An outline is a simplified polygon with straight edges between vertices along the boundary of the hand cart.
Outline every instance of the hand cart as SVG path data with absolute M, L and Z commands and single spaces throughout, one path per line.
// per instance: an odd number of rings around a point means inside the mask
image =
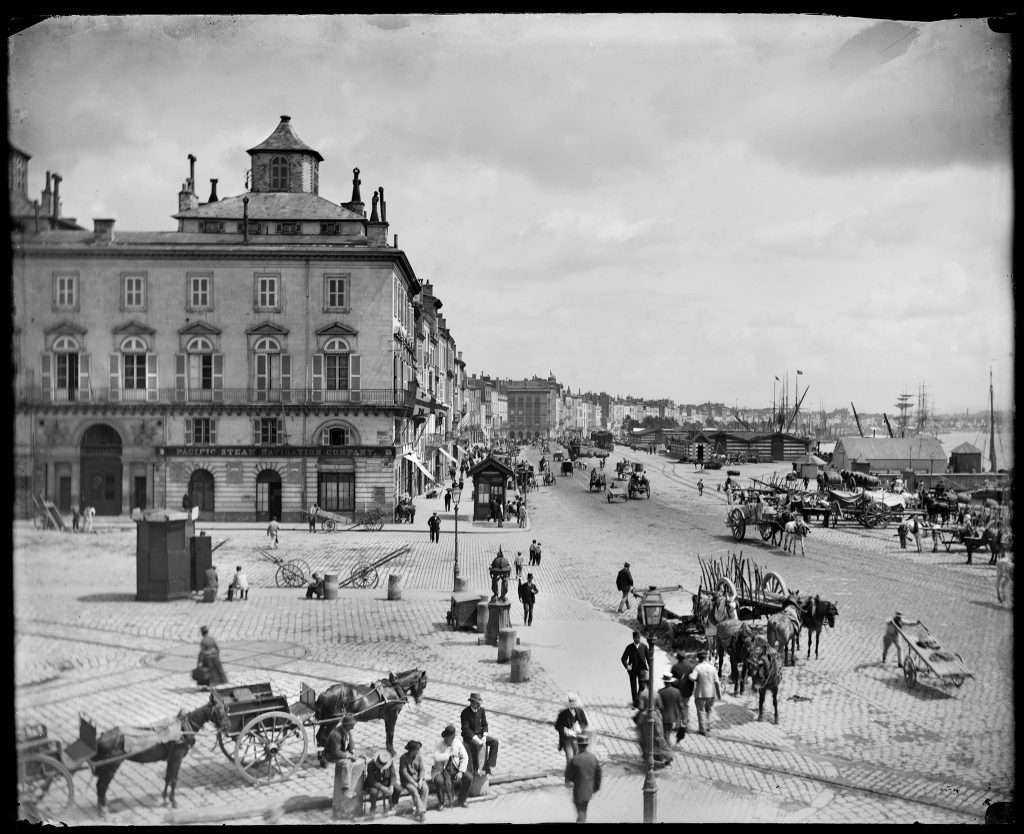
M 937 640 L 923 623 L 904 621 L 902 626 L 893 625 L 907 649 L 903 662 L 903 670 L 908 688 L 916 688 L 918 677 L 930 675 L 938 679 L 940 683 L 960 687 L 966 678 L 975 676 L 965 666 L 960 654 L 943 649 Z

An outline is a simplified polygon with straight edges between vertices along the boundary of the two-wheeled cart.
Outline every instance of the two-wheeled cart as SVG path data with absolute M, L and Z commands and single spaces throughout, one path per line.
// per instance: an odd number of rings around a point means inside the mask
M 380 531 L 383 527 L 385 520 L 385 513 L 377 508 L 373 508 L 364 512 L 357 514 L 354 523 L 347 517 L 320 508 L 315 514 L 315 522 L 320 524 L 321 529 L 327 532 L 333 532 L 342 526 L 346 532 L 360 529 L 367 531 Z M 306 511 L 302 511 L 308 520 L 310 514 Z
M 338 583 L 338 587 L 373 588 L 377 587 L 380 581 L 379 569 L 393 560 L 409 552 L 409 545 L 404 545 L 389 552 L 383 556 L 371 562 L 361 562 L 356 565 L 348 577 Z
M 915 688 L 919 677 L 933 676 L 943 685 L 952 685 L 959 688 L 967 678 L 975 676 L 967 669 L 960 654 L 944 649 L 923 623 L 904 621 L 902 626 L 893 624 L 906 650 L 903 662 L 903 671 L 907 686 L 911 689 Z
M 266 560 L 278 566 L 275 575 L 275 584 L 279 587 L 304 587 L 311 578 L 311 569 L 308 563 L 300 559 L 294 559 L 286 560 L 281 556 L 265 548 L 259 547 L 255 550 Z

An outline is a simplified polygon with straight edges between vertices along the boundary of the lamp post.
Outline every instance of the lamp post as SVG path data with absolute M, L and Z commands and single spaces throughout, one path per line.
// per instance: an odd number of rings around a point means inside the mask
M 654 638 L 654 631 L 660 623 L 664 608 L 664 602 L 660 593 L 652 585 L 644 594 L 639 605 L 645 632 L 648 640 L 648 679 L 646 772 L 643 789 L 644 823 L 656 823 L 657 785 L 654 769 L 654 746 L 656 717 L 654 710 L 654 652 L 653 648 Z
M 454 535 L 455 539 L 453 585 L 453 592 L 459 592 L 464 590 L 465 584 L 460 575 L 459 565 L 458 534 L 458 528 L 459 506 L 462 490 L 458 481 L 454 481 L 451 489 L 455 515 Z

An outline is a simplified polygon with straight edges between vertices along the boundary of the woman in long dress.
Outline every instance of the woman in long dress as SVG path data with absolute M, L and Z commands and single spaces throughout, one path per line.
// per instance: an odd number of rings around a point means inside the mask
M 200 630 L 202 635 L 197 662 L 197 667 L 205 671 L 208 685 L 215 686 L 226 684 L 228 681 L 220 659 L 218 643 L 210 634 L 207 626 L 201 626 Z

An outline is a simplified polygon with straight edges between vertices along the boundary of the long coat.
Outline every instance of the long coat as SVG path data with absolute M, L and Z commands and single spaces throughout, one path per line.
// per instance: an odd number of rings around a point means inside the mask
M 664 687 L 655 694 L 655 704 L 660 707 L 664 725 L 666 729 L 679 727 L 682 719 L 682 696 L 678 689 L 675 685 L 671 684 Z
M 567 765 L 565 772 L 565 781 L 573 783 L 573 799 L 575 803 L 588 802 L 596 792 L 600 790 L 602 772 L 600 763 L 595 755 L 588 750 L 583 750 L 573 757 Z
M 588 721 L 585 711 L 581 708 L 577 708 L 574 715 L 568 707 L 559 712 L 554 725 L 558 736 L 558 749 L 563 750 L 566 740 L 564 730 L 572 728 L 573 724 L 577 722 L 584 728 L 588 725 Z
M 623 567 L 618 573 L 616 579 L 616 588 L 621 592 L 629 591 L 634 585 L 633 579 L 629 570 Z

